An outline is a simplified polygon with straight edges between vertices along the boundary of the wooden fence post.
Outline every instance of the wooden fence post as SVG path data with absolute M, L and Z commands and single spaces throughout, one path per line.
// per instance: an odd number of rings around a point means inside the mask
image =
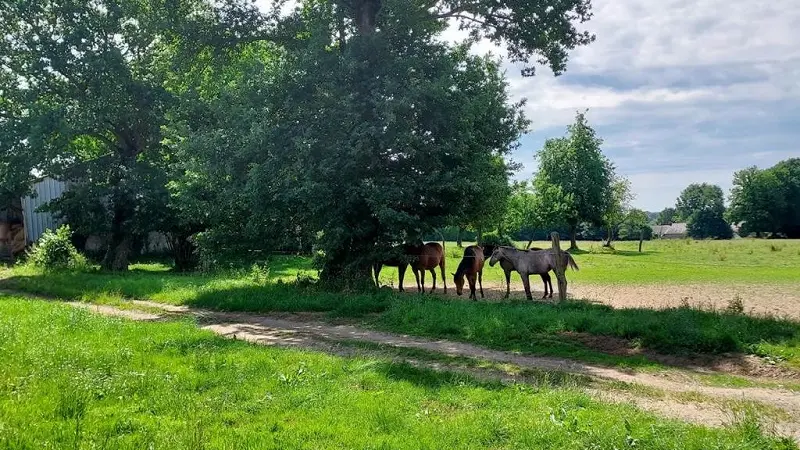
M 565 274 L 566 267 L 565 266 L 565 261 L 560 246 L 560 238 L 558 232 L 552 232 L 551 235 L 552 247 L 552 251 L 554 255 L 554 271 L 557 277 L 559 292 L 559 300 L 563 301 L 567 299 L 567 282 Z
M 642 248 L 644 233 L 644 229 L 641 229 L 640 232 L 639 246 L 638 250 L 640 254 L 642 252 Z

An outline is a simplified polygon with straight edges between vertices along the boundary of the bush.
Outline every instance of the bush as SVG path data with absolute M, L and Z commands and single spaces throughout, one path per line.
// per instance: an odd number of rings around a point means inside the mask
M 71 241 L 72 231 L 68 225 L 62 225 L 55 232 L 47 229 L 38 242 L 32 249 L 30 253 L 30 259 L 33 265 L 40 268 L 48 270 L 71 269 L 82 269 L 86 268 L 88 264 L 86 258 L 80 254 Z
M 489 245 L 497 247 L 498 246 L 514 246 L 514 243 L 510 236 L 504 234 L 500 234 L 496 232 L 490 232 L 484 234 L 480 240 L 479 245 L 484 246 Z

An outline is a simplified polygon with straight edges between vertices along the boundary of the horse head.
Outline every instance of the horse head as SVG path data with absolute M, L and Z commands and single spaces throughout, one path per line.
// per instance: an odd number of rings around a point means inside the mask
M 495 248 L 491 255 L 489 262 L 490 267 L 494 267 L 497 262 L 504 256 L 502 251 L 502 247 L 499 247 Z

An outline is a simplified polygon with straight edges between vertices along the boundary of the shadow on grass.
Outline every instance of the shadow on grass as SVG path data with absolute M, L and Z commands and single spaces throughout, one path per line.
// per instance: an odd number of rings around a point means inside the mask
M 169 276 L 158 274 L 131 274 L 123 275 L 96 273 L 14 275 L 0 281 L 0 288 L 72 299 L 82 299 L 111 294 L 129 298 L 160 298 L 179 288 L 184 290 L 177 302 L 191 307 L 228 311 L 264 312 L 323 312 L 335 317 L 360 318 L 362 324 L 378 329 L 406 334 L 473 343 L 494 349 L 570 358 L 599 363 L 633 367 L 664 365 L 703 367 L 717 364 L 712 357 L 687 358 L 693 355 L 726 355 L 726 361 L 735 363 L 743 354 L 763 352 L 761 344 L 767 344 L 771 351 L 797 366 L 800 359 L 800 323 L 769 317 L 760 317 L 687 308 L 653 309 L 615 309 L 608 306 L 576 301 L 561 303 L 460 301 L 428 295 L 400 295 L 387 288 L 368 293 L 327 292 L 316 287 L 279 282 L 262 284 L 227 282 L 199 277 Z M 657 358 L 657 354 L 677 356 L 678 358 Z

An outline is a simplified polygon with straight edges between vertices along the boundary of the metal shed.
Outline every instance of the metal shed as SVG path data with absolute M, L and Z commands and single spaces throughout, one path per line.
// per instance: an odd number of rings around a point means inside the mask
M 24 221 L 26 239 L 27 243 L 31 243 L 36 242 L 47 229 L 54 229 L 61 223 L 53 217 L 53 215 L 47 212 L 36 212 L 39 207 L 52 200 L 59 198 L 67 189 L 67 184 L 49 177 L 45 177 L 34 183 L 33 188 L 35 195 L 28 196 L 21 199 Z

